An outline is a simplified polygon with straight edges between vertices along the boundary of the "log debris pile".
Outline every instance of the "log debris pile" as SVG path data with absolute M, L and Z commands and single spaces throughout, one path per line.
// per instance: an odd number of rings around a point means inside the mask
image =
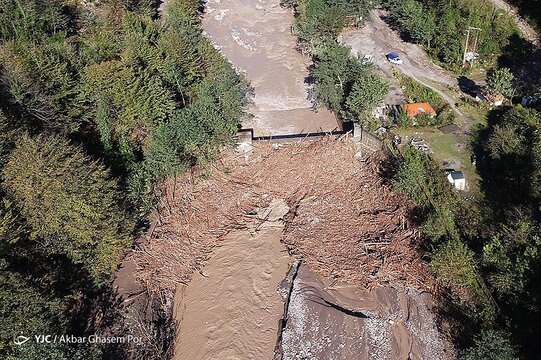
M 378 171 L 383 155 L 375 154 L 366 162 L 355 161 L 353 144 L 343 139 L 327 138 L 316 142 L 279 146 L 259 142 L 249 158 L 232 153 L 226 155 L 215 165 L 210 173 L 207 166 L 204 176 L 191 174 L 177 180 L 171 179 L 164 185 L 157 209 L 154 214 L 155 224 L 149 231 L 148 237 L 131 256 L 138 268 L 137 276 L 150 290 L 173 289 L 176 284 L 187 282 L 194 271 L 199 271 L 215 246 L 219 246 L 220 237 L 232 229 L 246 227 L 257 228 L 257 212 L 276 198 L 286 199 L 291 210 L 285 217 L 286 226 L 282 241 L 287 245 L 292 255 L 299 258 L 314 271 L 339 283 L 345 282 L 358 286 L 369 287 L 380 283 L 400 281 L 419 289 L 428 290 L 433 286 L 433 280 L 420 256 L 418 230 L 408 222 L 407 213 L 413 205 L 404 197 L 395 193 L 383 183 Z

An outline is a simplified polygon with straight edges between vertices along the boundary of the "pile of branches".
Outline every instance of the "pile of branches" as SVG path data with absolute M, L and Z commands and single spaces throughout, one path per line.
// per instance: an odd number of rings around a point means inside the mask
M 433 280 L 420 256 L 419 245 L 420 239 L 418 230 L 409 223 L 407 214 L 413 205 L 405 198 L 395 193 L 383 183 L 379 170 L 383 155 L 376 154 L 364 162 L 355 161 L 353 144 L 343 139 L 326 138 L 320 141 L 278 146 L 260 142 L 248 158 L 232 152 L 227 154 L 211 168 L 184 175 L 181 179 L 170 179 L 164 186 L 148 237 L 132 255 L 138 269 L 137 276 L 150 290 L 173 289 L 177 283 L 186 283 L 194 272 L 200 270 L 223 235 L 232 230 L 252 226 L 259 221 L 255 215 L 258 209 L 265 208 L 273 198 L 286 199 L 291 210 L 285 219 L 286 225 L 283 240 L 294 257 L 302 257 L 311 270 L 336 281 L 366 287 L 385 282 L 401 281 L 416 288 L 427 290 L 433 285 Z

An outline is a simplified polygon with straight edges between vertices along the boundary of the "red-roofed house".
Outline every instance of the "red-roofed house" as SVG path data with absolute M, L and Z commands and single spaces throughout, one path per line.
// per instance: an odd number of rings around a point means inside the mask
M 419 115 L 423 115 L 425 114 L 433 117 L 437 115 L 435 111 L 431 105 L 427 103 L 412 103 L 410 104 L 406 104 L 402 105 L 402 106 L 404 110 L 410 118 L 414 118 Z

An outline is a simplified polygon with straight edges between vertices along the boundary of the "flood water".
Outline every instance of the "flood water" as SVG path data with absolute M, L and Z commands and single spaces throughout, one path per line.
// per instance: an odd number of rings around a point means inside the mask
M 265 223 L 260 227 L 233 231 L 224 237 L 201 272 L 196 273 L 188 285 L 178 287 L 175 296 L 174 316 L 178 323 L 174 360 L 221 360 L 272 359 L 277 337 L 279 321 L 283 313 L 282 297 L 277 290 L 288 269 L 290 259 L 286 248 L 280 241 L 284 226 L 282 221 Z M 286 210 L 280 216 L 288 211 L 288 207 L 281 207 Z
M 203 23 L 204 30 L 226 57 L 240 70 L 245 73 L 255 90 L 254 103 L 249 110 L 255 117 L 243 124 L 244 128 L 253 128 L 255 136 L 263 136 L 293 134 L 304 132 L 331 131 L 337 128 L 337 122 L 333 114 L 323 107 L 316 112 L 312 110 L 312 103 L 309 99 L 309 86 L 306 82 L 310 60 L 295 50 L 296 38 L 291 32 L 293 17 L 291 10 L 281 8 L 278 0 L 208 0 Z
M 281 240 L 284 225 L 279 220 L 266 228 L 234 231 L 223 238 L 200 273 L 195 275 L 188 285 L 179 287 L 176 292 L 174 316 L 179 325 L 175 345 L 175 360 L 214 359 L 272 359 L 278 331 L 278 322 L 283 312 L 283 300 L 277 290 L 288 269 L 290 258 Z M 209 0 L 203 23 L 204 30 L 220 50 L 250 81 L 254 89 L 253 103 L 248 110 L 255 116 L 243 124 L 243 128 L 253 128 L 255 136 L 284 135 L 311 132 L 333 131 L 338 128 L 336 117 L 325 108 L 315 112 L 309 97 L 309 87 L 305 81 L 308 74 L 309 59 L 303 56 L 295 50 L 295 37 L 290 30 L 293 17 L 291 11 L 282 9 L 279 5 L 279 0 Z

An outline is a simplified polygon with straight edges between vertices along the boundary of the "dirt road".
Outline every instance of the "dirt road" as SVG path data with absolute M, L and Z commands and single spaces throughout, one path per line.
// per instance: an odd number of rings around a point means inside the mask
M 254 103 L 248 110 L 254 114 L 254 118 L 242 125 L 246 128 L 253 128 L 256 136 L 278 135 L 320 131 L 331 131 L 337 127 L 336 119 L 327 109 L 321 109 L 317 112 L 312 110 L 312 104 L 309 98 L 309 87 L 305 82 L 308 72 L 309 59 L 301 55 L 295 49 L 296 39 L 290 30 L 293 17 L 291 10 L 282 9 L 279 5 L 279 0 L 208 0 L 203 23 L 204 30 L 225 56 L 238 68 L 245 73 L 255 90 Z
M 396 79 L 393 75 L 393 71 L 400 71 L 440 94 L 444 100 L 448 102 L 458 115 L 467 121 L 469 116 L 455 106 L 458 101 L 458 82 L 455 76 L 434 63 L 423 49 L 415 44 L 408 43 L 402 40 L 397 32 L 392 30 L 384 20 L 386 12 L 382 10 L 376 10 L 371 13 L 369 20 L 361 30 L 345 32 L 342 37 L 342 42 L 353 49 L 354 54 L 371 55 L 375 66 L 385 75 L 390 84 L 391 91 L 386 99 L 387 104 L 400 104 L 404 102 L 404 95 Z M 392 51 L 397 51 L 403 60 L 403 65 L 394 65 L 387 61 L 385 55 Z

